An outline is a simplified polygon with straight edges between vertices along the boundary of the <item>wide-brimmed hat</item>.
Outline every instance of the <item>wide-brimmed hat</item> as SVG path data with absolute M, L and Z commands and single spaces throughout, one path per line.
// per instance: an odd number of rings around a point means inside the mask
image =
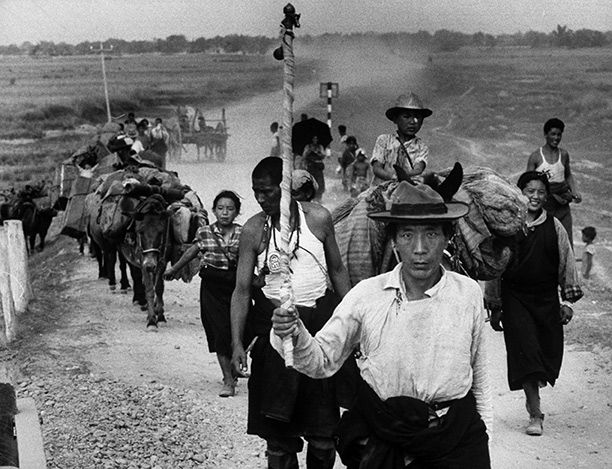
M 389 209 L 381 212 L 375 212 L 367 214 L 370 218 L 380 221 L 397 223 L 408 222 L 449 221 L 458 219 L 466 215 L 469 209 L 467 204 L 460 202 L 445 202 L 441 195 L 429 186 L 424 184 L 419 184 L 413 185 L 406 181 L 402 181 L 398 185 L 391 197 Z
M 405 95 L 400 95 L 396 101 L 395 105 L 387 110 L 385 114 L 388 119 L 394 121 L 398 113 L 405 110 L 415 111 L 421 114 L 423 118 L 431 116 L 433 112 L 432 110 L 425 107 L 424 106 L 420 98 L 414 93 L 411 92 Z

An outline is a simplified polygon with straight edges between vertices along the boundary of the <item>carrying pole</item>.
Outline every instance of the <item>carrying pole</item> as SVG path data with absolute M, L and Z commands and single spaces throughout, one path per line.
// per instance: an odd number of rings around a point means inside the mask
M 291 181 L 293 166 L 293 157 L 291 137 L 293 122 L 293 114 L 295 67 L 295 60 L 293 51 L 294 27 L 299 27 L 299 14 L 296 14 L 294 6 L 290 2 L 282 9 L 285 16 L 281 23 L 281 47 L 274 52 L 275 59 L 284 60 L 283 101 L 283 126 L 281 136 L 281 140 L 283 160 L 283 175 L 281 185 L 280 220 L 281 237 L 280 250 L 280 263 L 282 284 L 280 291 L 281 307 L 288 310 L 294 309 L 294 299 L 289 262 L 289 245 L 291 234 L 291 222 L 290 218 L 291 200 Z M 293 339 L 290 335 L 283 339 L 283 348 L 286 368 L 293 368 Z

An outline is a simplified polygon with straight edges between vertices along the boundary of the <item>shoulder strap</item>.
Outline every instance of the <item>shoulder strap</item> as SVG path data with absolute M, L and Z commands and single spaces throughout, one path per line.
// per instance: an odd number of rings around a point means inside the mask
M 270 229 L 275 229 L 271 224 L 271 217 L 268 215 L 265 220 L 259 245 L 265 240 L 265 251 L 264 260 L 262 268 L 263 269 L 267 268 L 267 263 L 269 250 L 270 238 Z
M 231 262 L 231 258 L 228 250 L 226 246 L 222 245 L 217 235 L 213 230 L 211 224 L 211 231 L 213 235 L 213 237 L 217 245 L 226 258 Z
M 414 169 L 414 166 L 412 161 L 407 151 L 399 137 L 399 136 L 396 135 L 396 138 L 400 145 L 400 151 L 403 155 L 405 159 L 409 162 L 411 169 Z
M 306 248 L 302 246 L 298 246 L 298 249 L 301 249 L 310 255 L 315 261 L 317 265 L 324 275 L 326 279 L 327 287 L 329 290 L 333 290 L 333 285 L 332 285 L 330 277 L 327 270 L 312 252 Z

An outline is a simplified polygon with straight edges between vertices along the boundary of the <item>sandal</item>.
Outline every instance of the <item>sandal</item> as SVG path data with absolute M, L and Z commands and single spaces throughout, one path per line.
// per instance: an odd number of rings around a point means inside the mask
M 529 424 L 526 429 L 526 434 L 533 436 L 541 436 L 543 433 L 543 426 L 544 414 L 540 414 L 539 416 L 531 416 L 529 420 Z
M 235 385 L 233 384 L 224 384 L 222 389 L 219 393 L 219 397 L 231 397 L 235 395 Z

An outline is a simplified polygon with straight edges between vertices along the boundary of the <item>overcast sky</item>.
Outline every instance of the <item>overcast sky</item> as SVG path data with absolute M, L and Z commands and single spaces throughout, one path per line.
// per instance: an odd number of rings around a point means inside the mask
M 189 39 L 219 35 L 235 34 L 276 36 L 286 0 L 29 0 L 0 0 L 0 44 L 35 42 L 42 40 L 75 43 L 87 40 L 101 40 L 113 37 L 130 40 L 164 38 L 172 34 L 183 34 Z M 603 31 L 612 29 L 612 0 L 294 0 L 294 5 L 303 18 L 300 34 L 320 34 L 325 32 L 382 31 L 407 31 L 447 29 L 471 33 L 481 31 L 496 34 L 531 30 L 549 32 L 559 24 L 575 29 L 587 28 Z

